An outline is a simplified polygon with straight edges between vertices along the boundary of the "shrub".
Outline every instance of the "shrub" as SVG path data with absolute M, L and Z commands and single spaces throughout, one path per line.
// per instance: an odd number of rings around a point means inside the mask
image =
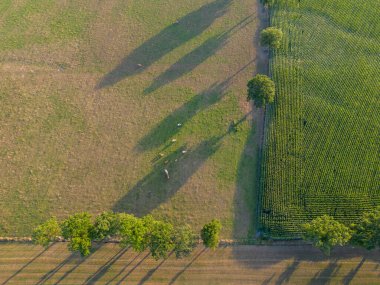
M 258 108 L 263 106 L 268 103 L 272 103 L 274 101 L 275 95 L 275 85 L 273 81 L 267 76 L 266 75 L 258 74 L 249 81 L 247 85 L 248 89 L 247 101 L 248 100 L 253 100 L 255 104 Z
M 303 237 L 304 239 L 312 242 L 313 246 L 318 248 L 326 255 L 330 255 L 331 250 L 334 246 L 338 245 L 342 246 L 346 244 L 350 241 L 352 235 L 352 231 L 348 227 L 343 224 L 339 222 L 334 220 L 334 218 L 327 215 L 324 215 L 313 220 L 309 223 L 302 225 L 303 230 L 304 232 Z
M 33 242 L 36 244 L 46 247 L 52 242 L 56 240 L 61 234 L 61 229 L 57 220 L 55 217 L 53 217 L 49 219 L 49 220 L 42 224 L 36 227 L 33 232 L 32 237 Z
M 222 227 L 220 221 L 215 219 L 214 218 L 211 222 L 204 225 L 201 231 L 201 237 L 205 246 L 212 249 L 216 249 L 218 247 L 219 243 L 219 235 Z
M 267 46 L 271 48 L 279 48 L 281 45 L 281 41 L 283 37 L 283 34 L 281 30 L 274 27 L 269 27 L 261 31 L 260 38 L 260 42 L 262 46 Z

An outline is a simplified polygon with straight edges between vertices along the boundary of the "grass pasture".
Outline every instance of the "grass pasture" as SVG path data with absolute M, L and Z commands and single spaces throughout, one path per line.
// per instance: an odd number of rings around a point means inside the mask
M 172 256 L 165 260 L 155 261 L 145 253 L 136 254 L 129 250 L 121 250 L 116 244 L 106 244 L 99 248 L 87 258 L 83 259 L 76 255 L 68 252 L 65 244 L 54 244 L 49 249 L 45 250 L 38 246 L 23 244 L 0 244 L 0 283 L 5 285 L 18 284 L 153 284 L 311 284 L 379 284 L 380 279 L 379 258 L 378 252 L 369 252 L 347 248 L 334 251 L 331 258 L 326 258 L 317 250 L 309 246 L 250 246 L 222 247 L 214 251 L 206 250 L 201 247 L 197 248 L 192 255 L 184 259 L 177 260 Z
M 282 48 L 271 56 L 271 71 L 278 88 L 276 103 L 267 113 L 267 131 L 263 165 L 261 208 L 261 225 L 274 236 L 293 236 L 299 234 L 299 224 L 323 214 L 329 214 L 346 223 L 354 222 L 363 211 L 380 204 L 380 115 L 380 75 L 379 71 L 380 61 L 380 2 L 375 0 L 360 2 L 354 0 L 322 1 L 305 0 L 299 1 L 284 1 L 280 0 L 275 2 L 271 15 L 271 25 L 280 27 L 284 32 Z
M 96 1 L 4 0 L 0 5 L 0 236 L 18 236 L 29 235 L 33 227 L 52 215 L 62 218 L 74 212 L 87 211 L 95 214 L 108 209 L 131 212 L 141 215 L 151 213 L 157 217 L 167 218 L 173 222 L 189 223 L 196 229 L 212 218 L 220 218 L 224 226 L 223 237 L 246 238 L 252 231 L 254 210 L 256 150 L 254 130 L 245 116 L 251 108 L 245 100 L 245 85 L 256 67 L 253 39 L 258 22 L 255 3 L 249 0 L 210 0 L 176 1 L 118 0 Z M 239 122 L 239 133 L 229 132 L 232 121 Z M 167 182 L 162 171 L 166 167 L 172 177 Z

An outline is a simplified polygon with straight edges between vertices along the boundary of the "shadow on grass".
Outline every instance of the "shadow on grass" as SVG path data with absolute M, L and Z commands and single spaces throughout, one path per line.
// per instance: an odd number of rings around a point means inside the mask
M 145 136 L 137 143 L 136 149 L 140 151 L 145 151 L 160 146 L 176 135 L 181 130 L 177 125 L 178 123 L 182 124 L 182 127 L 189 121 L 199 112 L 204 110 L 220 101 L 225 95 L 234 78 L 249 66 L 251 65 L 254 60 L 252 60 L 238 70 L 232 75 L 222 82 L 215 83 L 202 92 L 196 95 L 160 122 Z
M 142 278 L 138 284 L 138 285 L 142 285 L 146 283 L 152 276 L 163 264 L 173 253 L 174 252 L 170 252 L 170 253 L 167 258 L 163 259 L 155 268 L 149 270 L 146 275 Z
M 136 184 L 129 192 L 114 205 L 113 210 L 119 212 L 127 212 L 132 213 L 138 216 L 144 216 L 172 197 L 204 163 L 211 156 L 219 149 L 223 135 L 219 137 L 213 137 L 200 143 L 195 149 L 189 149 L 185 146 L 180 147 L 174 152 L 167 157 L 160 158 L 156 163 L 153 171 Z M 163 169 L 167 169 L 170 177 L 168 180 Z
M 185 273 L 192 265 L 206 250 L 206 248 L 203 248 L 199 253 L 195 255 L 191 261 L 180 271 L 176 273 L 176 274 L 170 281 L 169 285 L 173 285 L 181 275 Z
M 323 270 L 317 273 L 308 284 L 311 285 L 316 285 L 329 284 L 330 282 L 330 278 L 334 276 L 341 266 L 337 264 L 337 260 L 332 260 L 334 261 L 330 261 L 329 265 Z
M 7 284 L 18 275 L 27 267 L 37 260 L 40 257 L 50 248 L 51 248 L 52 245 L 49 245 L 49 246 L 45 248 L 39 253 L 29 261 L 25 264 L 13 274 L 2 283 L 0 284 L 4 285 Z
M 301 263 L 297 260 L 294 260 L 293 263 L 288 266 L 284 272 L 280 275 L 275 284 L 278 285 L 285 284 L 283 283 L 288 283 L 291 276 L 295 271 L 299 265 Z
M 59 264 L 56 267 L 45 274 L 44 274 L 36 284 L 37 285 L 41 285 L 47 282 L 53 278 L 61 269 L 67 265 L 67 266 L 72 263 L 74 263 L 72 267 L 63 272 L 65 273 L 53 284 L 59 284 L 63 281 L 74 271 L 80 266 L 89 258 L 92 256 L 101 245 L 95 245 L 92 250 L 89 256 L 85 257 L 83 257 L 77 252 L 73 253 L 69 256 L 63 261 Z
M 218 18 L 222 16 L 226 13 L 231 1 L 232 0 L 215 0 L 190 13 L 185 16 L 163 30 L 158 34 L 148 40 L 129 54 L 116 68 L 104 76 L 98 84 L 96 88 L 99 89 L 113 85 L 127 77 L 140 73 L 171 51 L 200 34 L 210 26 Z
M 351 270 L 345 277 L 343 281 L 343 284 L 345 285 L 349 285 L 353 279 L 356 275 L 363 265 L 366 259 L 363 257 L 359 264 L 355 267 L 357 268 Z
M 121 249 L 103 265 L 91 276 L 83 283 L 86 284 L 96 284 L 107 272 L 113 265 L 114 263 L 118 261 L 118 259 L 126 253 L 128 249 L 126 247 L 125 249 Z
M 183 57 L 175 63 L 167 70 L 153 81 L 153 83 L 143 92 L 146 94 L 153 92 L 163 86 L 185 75 L 193 70 L 204 61 L 215 53 L 220 49 L 226 44 L 229 37 L 235 32 L 244 27 L 253 21 L 252 16 L 248 16 L 229 30 L 213 37 L 207 40 L 200 46 L 195 49 Z

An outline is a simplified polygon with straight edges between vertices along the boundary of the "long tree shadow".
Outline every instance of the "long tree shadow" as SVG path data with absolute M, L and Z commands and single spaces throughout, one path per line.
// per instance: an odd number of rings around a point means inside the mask
M 218 18 L 224 15 L 227 11 L 231 0 L 216 0 L 203 6 L 197 10 L 188 14 L 163 30 L 158 34 L 148 40 L 129 54 L 116 68 L 104 76 L 98 84 L 96 88 L 99 89 L 112 85 L 127 77 L 137 74 L 143 71 L 155 62 L 171 51 L 200 34 L 210 26 Z
M 335 261 L 330 261 L 329 265 L 323 270 L 317 273 L 312 279 L 309 283 L 309 285 L 317 285 L 326 284 L 330 283 L 330 278 L 334 276 L 341 266 L 337 264 L 337 260 L 333 260 Z
M 345 285 L 349 285 L 358 272 L 361 268 L 366 260 L 367 259 L 363 257 L 359 264 L 346 275 L 343 281 L 343 284 Z
M 158 124 L 145 136 L 139 141 L 136 147 L 137 150 L 144 151 L 162 145 L 178 133 L 181 129 L 176 125 L 179 123 L 183 126 L 199 112 L 206 109 L 221 100 L 225 95 L 233 79 L 245 69 L 254 62 L 252 60 L 238 70 L 232 75 L 222 82 L 218 82 L 211 85 L 210 87 L 193 97 L 183 105 L 177 109 Z
M 165 72 L 156 78 L 153 82 L 144 92 L 145 94 L 150 93 L 190 72 L 220 49 L 226 44 L 228 39 L 233 33 L 247 25 L 253 21 L 252 15 L 247 17 L 234 26 L 230 29 L 205 41 L 202 45 L 198 47 L 183 57 L 166 70 Z
M 284 283 L 288 283 L 289 280 L 291 276 L 295 271 L 299 265 L 300 263 L 300 261 L 296 260 L 294 260 L 293 263 L 288 266 L 284 272 L 280 275 L 275 284 L 278 285 L 280 285 Z
M 2 283 L 0 284 L 4 285 L 7 284 L 19 274 L 22 273 L 23 270 L 34 262 L 46 252 L 50 247 L 51 249 L 51 245 L 49 245 L 49 246 L 45 248 L 29 261 L 25 264 L 13 274 Z
M 85 284 L 96 284 L 107 272 L 113 265 L 114 263 L 118 261 L 121 256 L 122 256 L 127 252 L 128 248 L 124 248 L 126 249 L 121 249 L 113 256 L 102 266 L 92 275 L 89 277 L 87 279 L 84 283 Z
M 181 275 L 183 275 L 192 265 L 206 250 L 206 248 L 203 248 L 199 253 L 195 255 L 192 259 L 181 271 L 177 272 L 175 276 L 171 279 L 169 285 L 173 285 Z
M 218 150 L 223 136 L 218 137 L 213 137 L 200 143 L 195 149 L 188 149 L 184 145 L 167 157 L 161 158 L 155 165 L 153 171 L 136 184 L 129 192 L 114 205 L 113 210 L 117 211 L 133 213 L 138 216 L 143 216 L 149 213 L 175 194 L 187 181 L 202 165 L 206 160 Z M 170 178 L 168 180 L 163 169 L 167 170 Z

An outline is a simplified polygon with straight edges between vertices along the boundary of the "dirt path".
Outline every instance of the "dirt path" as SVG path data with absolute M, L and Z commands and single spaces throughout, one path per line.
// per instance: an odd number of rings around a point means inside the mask
M 0 284 L 6 285 L 15 284 L 166 284 L 340 284 L 380 284 L 380 266 L 379 251 L 368 252 L 368 251 L 346 248 L 333 251 L 331 258 L 326 258 L 317 250 L 308 245 L 264 246 L 246 246 L 222 247 L 214 251 L 207 250 L 202 247 L 197 248 L 191 256 L 177 261 L 172 255 L 167 260 L 155 261 L 145 253 L 137 254 L 130 250 L 123 250 L 114 244 L 105 244 L 85 259 L 75 254 L 71 254 L 67 251 L 66 244 L 62 243 L 53 244 L 47 251 L 37 245 L 9 243 L 0 245 Z
M 266 49 L 261 46 L 259 42 L 260 36 L 260 32 L 269 25 L 268 11 L 263 6 L 260 2 L 260 0 L 256 0 L 256 10 L 258 14 L 259 25 L 254 38 L 254 43 L 256 51 L 256 67 L 255 74 L 268 74 L 269 70 L 269 62 L 268 53 Z M 264 138 L 265 113 L 264 108 L 256 108 L 252 103 L 253 113 L 253 119 L 255 123 L 256 129 L 255 140 L 258 144 L 259 154 L 262 149 Z

